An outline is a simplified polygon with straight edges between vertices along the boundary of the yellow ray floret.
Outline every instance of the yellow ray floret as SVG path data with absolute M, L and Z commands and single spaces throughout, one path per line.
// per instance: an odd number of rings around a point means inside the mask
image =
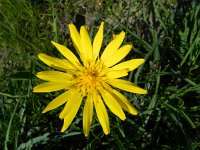
M 111 58 L 111 57 L 118 49 L 123 41 L 125 36 L 125 32 L 122 31 L 119 35 L 110 42 L 103 52 L 101 58 L 101 60 L 105 61 Z
M 83 129 L 86 136 L 90 135 L 89 134 L 90 128 L 92 122 L 93 112 L 93 104 L 94 94 L 89 94 L 87 97 L 87 98 L 85 102 L 83 113 Z
M 82 97 L 80 93 L 76 93 L 76 95 L 70 99 L 68 101 L 65 106 L 64 110 L 61 113 L 59 117 L 62 119 L 64 118 L 64 122 L 63 126 L 61 130 L 61 132 L 64 132 L 69 126 L 73 120 L 78 111 L 79 108 L 81 104 L 82 98 Z
M 125 120 L 126 118 L 126 117 L 121 107 L 117 101 L 115 99 L 108 91 L 101 89 L 100 92 L 103 99 L 105 103 L 112 112 L 116 115 L 122 120 Z
M 91 40 L 87 31 L 86 27 L 84 26 L 82 26 L 80 30 L 80 34 L 81 40 L 82 51 L 84 55 L 85 59 L 91 61 L 93 56 L 93 52 L 92 47 Z
M 73 79 L 73 76 L 70 74 L 68 74 L 63 72 L 57 71 L 41 71 L 43 72 L 38 72 L 36 76 L 41 79 L 46 81 L 63 82 L 69 81 Z
M 139 87 L 131 82 L 125 80 L 119 79 L 113 79 L 106 81 L 111 85 L 117 88 L 130 92 L 140 94 L 147 94 L 147 91 L 146 90 Z
M 97 115 L 97 116 L 102 127 L 104 132 L 106 135 L 110 133 L 109 119 L 108 116 L 107 111 L 103 102 L 99 94 L 95 93 L 94 93 L 95 95 L 94 104 Z
M 103 39 L 103 32 L 104 22 L 102 22 L 98 31 L 96 35 L 95 36 L 93 43 L 93 56 L 94 62 L 96 59 L 99 55 L 99 51 L 100 51 Z
M 57 97 L 49 103 L 43 111 L 42 113 L 46 113 L 46 112 L 56 108 L 67 102 L 70 98 L 71 99 L 74 94 L 74 90 L 69 90 L 65 92 Z
M 130 51 L 132 47 L 132 45 L 126 45 L 122 47 L 117 50 L 116 53 L 115 52 L 112 56 L 112 59 L 108 59 L 103 63 L 108 67 L 110 67 L 121 61 Z
M 57 43 L 53 41 L 51 41 L 54 46 L 60 51 L 62 55 L 66 57 L 66 59 L 70 61 L 74 66 L 79 65 L 80 65 L 79 62 L 79 61 L 75 55 L 67 48 L 64 46 Z
M 104 23 L 102 22 L 97 33 L 94 37 L 93 43 L 90 37 L 86 26 L 82 26 L 79 33 L 75 26 L 72 24 L 69 25 L 70 35 L 78 56 L 77 56 L 65 46 L 52 41 L 52 43 L 64 57 L 64 59 L 57 58 L 41 53 L 38 55 L 39 59 L 49 66 L 59 71 L 41 71 L 35 76 L 47 82 L 38 85 L 33 88 L 33 92 L 52 92 L 60 90 L 64 91 L 62 94 L 52 100 L 42 112 L 45 113 L 58 107 L 64 104 L 66 105 L 59 115 L 59 118 L 64 120 L 63 126 L 61 130 L 63 132 L 68 129 L 68 128 L 74 119 L 83 101 L 84 106 L 83 109 L 83 129 L 85 136 L 88 136 L 90 131 L 93 115 L 93 109 L 95 109 L 96 114 L 103 131 L 106 135 L 110 133 L 109 119 L 106 106 L 110 109 L 110 111 L 122 120 L 126 120 L 124 110 L 133 115 L 137 115 L 138 111 L 127 99 L 119 90 L 123 90 L 128 92 L 140 94 L 146 94 L 147 90 L 143 89 L 131 82 L 119 78 L 127 76 L 129 72 L 137 68 L 146 61 L 143 59 L 134 59 L 126 61 L 122 61 L 130 51 L 133 45 L 125 45 L 120 47 L 125 37 L 125 33 L 123 31 L 112 40 L 106 47 L 99 57 L 102 44 Z

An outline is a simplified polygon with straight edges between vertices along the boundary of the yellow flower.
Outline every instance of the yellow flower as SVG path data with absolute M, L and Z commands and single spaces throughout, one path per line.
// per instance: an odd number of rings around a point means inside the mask
M 64 119 L 64 123 L 61 131 L 64 132 L 69 126 L 75 117 L 82 102 L 84 100 L 83 117 L 83 129 L 86 137 L 89 135 L 90 128 L 93 116 L 93 105 L 94 105 L 98 119 L 106 135 L 110 133 L 109 120 L 105 105 L 117 116 L 122 120 L 126 119 L 123 109 L 133 115 L 137 115 L 138 111 L 134 108 L 124 95 L 123 95 L 116 89 L 119 89 L 138 94 L 147 94 L 146 90 L 139 87 L 131 82 L 117 78 L 127 76 L 129 71 L 136 69 L 139 66 L 144 63 L 145 59 L 133 59 L 119 63 L 129 52 L 133 45 L 125 45 L 119 48 L 125 36 L 125 32 L 122 31 L 120 34 L 109 43 L 100 56 L 99 55 L 103 39 L 103 33 L 104 23 L 103 21 L 92 43 L 86 27 L 82 26 L 79 33 L 73 24 L 69 24 L 70 35 L 78 56 L 77 58 L 69 49 L 64 46 L 52 41 L 52 43 L 60 52 L 65 58 L 61 59 L 46 55 L 47 54 L 40 53 L 38 58 L 46 64 L 60 71 L 44 71 L 37 73 L 37 77 L 48 82 L 38 85 L 32 90 L 35 92 L 51 92 L 64 89 L 64 93 L 63 93 L 49 103 L 43 111 L 44 113 L 65 104 L 64 110 L 60 113 L 59 118 Z

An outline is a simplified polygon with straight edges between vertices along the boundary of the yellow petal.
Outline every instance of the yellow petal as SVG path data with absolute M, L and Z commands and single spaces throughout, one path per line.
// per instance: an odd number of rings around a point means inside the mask
M 131 82 L 125 80 L 119 79 L 111 79 L 113 80 L 109 80 L 106 82 L 113 86 L 120 89 L 130 92 L 140 94 L 147 94 L 147 90 L 141 88 Z
M 44 80 L 49 81 L 64 82 L 69 81 L 73 79 L 73 76 L 71 74 L 63 73 L 65 72 L 55 71 L 41 71 L 43 72 L 38 72 L 36 76 L 41 79 Z
M 92 122 L 93 112 L 93 97 L 92 95 L 88 95 L 86 100 L 85 102 L 83 114 L 83 128 L 86 138 L 89 134 L 90 128 Z
M 70 31 L 71 38 L 78 53 L 80 56 L 80 51 L 82 51 L 81 43 L 80 39 L 80 35 L 77 30 L 75 26 L 73 24 L 69 24 L 68 26 Z
M 63 59 L 63 63 L 65 64 L 67 70 L 72 70 L 76 69 L 74 65 L 68 60 L 67 59 Z
M 128 75 L 127 71 L 128 72 L 125 68 L 124 70 L 113 70 L 107 73 L 107 77 L 110 78 L 118 78 L 123 77 Z
M 66 115 L 73 109 L 74 109 L 75 103 L 79 102 L 80 100 L 81 98 L 82 100 L 81 94 L 77 91 L 79 90 L 73 90 L 71 94 L 71 97 L 66 104 L 62 112 L 60 113 L 59 118 L 61 119 L 65 118 Z
M 60 51 L 63 56 L 64 56 L 72 63 L 76 66 L 79 64 L 80 64 L 79 61 L 75 55 L 66 47 L 53 41 L 51 41 L 54 46 Z
M 128 101 L 126 97 L 119 92 L 113 89 L 111 92 L 111 93 L 115 98 L 118 103 L 119 103 L 122 108 L 133 115 L 137 115 L 138 113 L 137 109 Z
M 101 95 L 104 101 L 110 110 L 122 120 L 125 120 L 126 118 L 126 117 L 121 107 L 112 95 L 107 91 L 103 89 L 101 90 L 100 91 Z
M 61 113 L 63 113 L 63 116 L 60 118 L 64 117 L 64 121 L 63 128 L 62 126 L 61 132 L 64 132 L 69 126 L 75 117 L 77 113 L 82 101 L 82 97 L 80 93 L 78 93 L 71 99 L 69 99 L 64 109 Z
M 60 95 L 49 103 L 43 111 L 42 113 L 46 113 L 46 112 L 56 108 L 60 106 L 66 102 L 71 98 L 72 94 L 72 90 L 68 90 L 70 91 L 67 91 Z
M 106 61 L 107 59 L 111 59 L 112 55 L 115 53 L 123 41 L 125 36 L 125 32 L 122 31 L 119 35 L 108 44 L 101 56 L 101 60 Z
M 96 59 L 99 55 L 99 51 L 100 51 L 103 39 L 103 34 L 104 22 L 102 22 L 98 31 L 94 39 L 93 44 L 93 59 L 96 60 Z
M 106 60 L 104 63 L 107 67 L 113 66 L 114 65 L 123 59 L 130 51 L 132 47 L 132 45 L 126 45 L 117 50 L 117 52 L 112 55 L 112 58 Z
M 119 64 L 111 68 L 114 70 L 117 70 L 128 69 L 128 71 L 131 71 L 137 68 L 146 61 L 143 59 L 131 59 L 133 60 L 126 61 Z
M 108 116 L 107 111 L 105 107 L 104 103 L 103 103 L 101 98 L 100 95 L 95 93 L 94 102 L 94 104 L 97 115 L 98 118 L 103 130 L 106 135 L 110 133 L 109 119 Z
M 61 59 L 49 56 L 43 53 L 41 53 L 38 55 L 39 59 L 49 66 L 59 70 L 65 71 L 70 67 L 74 68 L 71 66 L 69 65 L 71 64 L 67 64 L 66 61 L 64 61 Z
M 43 83 L 34 87 L 33 90 L 33 92 L 50 92 L 57 91 L 63 89 L 67 89 L 70 85 L 71 87 L 72 83 L 62 82 L 46 82 L 44 83 Z
M 85 26 L 81 26 L 80 32 L 81 42 L 82 48 L 82 52 L 83 52 L 85 57 L 87 60 L 91 60 L 92 58 L 92 54 L 93 54 L 92 50 L 92 46 L 90 37 L 87 30 Z

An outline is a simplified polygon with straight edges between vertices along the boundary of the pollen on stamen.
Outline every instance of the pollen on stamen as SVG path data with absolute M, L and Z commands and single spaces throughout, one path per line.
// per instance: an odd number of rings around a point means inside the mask
M 80 72 L 79 76 L 77 77 L 77 81 L 78 87 L 80 90 L 82 94 L 82 95 L 86 96 L 89 93 L 93 92 L 97 90 L 97 87 L 101 86 L 101 85 L 103 81 L 101 75 L 100 75 L 102 70 L 101 66 L 98 65 L 100 64 L 95 64 L 95 65 L 88 67 L 84 67 Z

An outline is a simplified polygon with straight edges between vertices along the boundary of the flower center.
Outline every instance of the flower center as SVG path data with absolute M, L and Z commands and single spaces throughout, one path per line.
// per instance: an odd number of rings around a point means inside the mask
M 97 62 L 97 63 L 91 66 L 85 67 L 84 67 L 80 70 L 80 74 L 77 77 L 77 81 L 78 87 L 82 94 L 85 96 L 89 93 L 91 93 L 95 91 L 100 86 L 102 86 L 103 80 L 103 76 L 104 78 L 106 74 L 102 72 L 106 72 L 104 70 L 104 68 L 100 62 Z

